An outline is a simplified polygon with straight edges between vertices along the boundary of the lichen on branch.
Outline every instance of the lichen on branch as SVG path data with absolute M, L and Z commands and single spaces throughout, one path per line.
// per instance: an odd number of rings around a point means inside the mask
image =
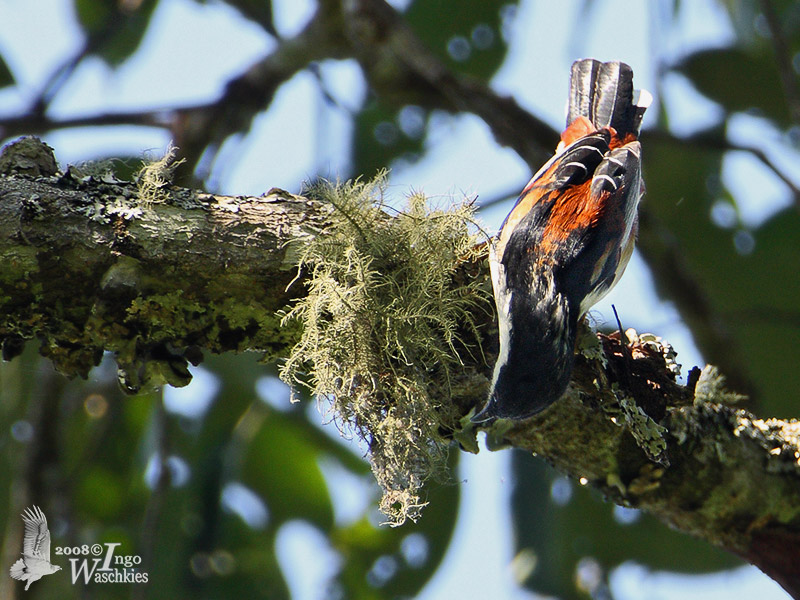
M 470 362 L 483 359 L 475 313 L 490 310 L 490 297 L 482 280 L 458 278 L 458 266 L 466 261 L 477 261 L 482 254 L 480 233 L 468 202 L 446 209 L 432 208 L 424 195 L 412 193 L 404 210 L 394 211 L 384 203 L 385 173 L 369 183 L 359 180 L 345 184 L 321 182 L 303 193 L 334 205 L 330 223 L 322 232 L 296 239 L 298 264 L 308 291 L 285 316 L 285 322 L 296 320 L 302 324 L 302 334 L 282 368 L 282 379 L 292 384 L 303 383 L 320 400 L 329 402 L 331 418 L 345 433 L 353 433 L 367 442 L 373 472 L 384 493 L 380 507 L 393 526 L 418 517 L 424 503 L 420 490 L 427 479 L 444 473 L 448 444 L 440 432 L 454 429 L 459 416 L 449 398 L 452 374 L 463 367 L 462 358 L 471 353 Z
M 150 161 L 145 161 L 136 175 L 139 198 L 144 205 L 148 206 L 154 203 L 162 202 L 169 196 L 164 189 L 172 183 L 175 171 L 181 164 L 185 163 L 185 159 L 177 159 L 178 148 L 170 142 L 162 158 Z

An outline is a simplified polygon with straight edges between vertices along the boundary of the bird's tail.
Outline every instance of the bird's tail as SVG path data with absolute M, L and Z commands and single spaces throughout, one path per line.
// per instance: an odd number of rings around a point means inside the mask
M 653 98 L 647 91 L 634 91 L 633 86 L 633 73 L 631 67 L 624 63 L 617 61 L 603 63 L 594 59 L 583 59 L 573 63 L 571 70 L 567 127 L 580 117 L 586 117 L 595 128 L 613 127 L 622 139 L 629 134 L 638 135 L 643 115 Z
M 10 571 L 10 575 L 12 578 L 20 580 L 25 578 L 25 571 L 26 567 L 25 563 L 23 559 L 20 559 L 11 566 Z

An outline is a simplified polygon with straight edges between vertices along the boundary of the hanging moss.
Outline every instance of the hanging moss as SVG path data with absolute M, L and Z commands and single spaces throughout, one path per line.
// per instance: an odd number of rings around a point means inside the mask
M 140 199 L 145 206 L 165 202 L 168 197 L 166 189 L 172 183 L 175 170 L 184 163 L 186 159 L 177 159 L 178 148 L 171 143 L 167 147 L 164 156 L 157 160 L 146 161 L 136 175 L 137 185 Z
M 324 182 L 304 191 L 305 195 L 321 199 L 333 205 L 330 225 L 321 233 L 297 240 L 299 269 L 306 277 L 307 293 L 284 318 L 301 322 L 303 334 L 282 368 L 282 379 L 292 384 L 304 382 L 316 397 L 330 402 L 331 418 L 346 432 L 353 432 L 367 442 L 373 472 L 384 493 L 380 506 L 393 526 L 418 517 L 424 503 L 419 492 L 425 480 L 444 472 L 448 445 L 441 437 L 440 428 L 451 428 L 458 419 L 447 396 L 449 377 L 461 366 L 460 353 L 481 351 L 472 312 L 479 306 L 489 309 L 490 298 L 478 281 L 453 281 L 461 262 L 477 260 L 482 253 L 471 207 L 465 204 L 447 209 L 431 208 L 424 195 L 412 194 L 405 209 L 392 214 L 383 201 L 385 173 L 372 182 L 355 181 L 343 185 Z

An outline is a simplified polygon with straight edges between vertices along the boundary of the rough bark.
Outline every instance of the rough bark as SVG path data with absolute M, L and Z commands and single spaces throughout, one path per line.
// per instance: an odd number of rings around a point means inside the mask
M 114 353 L 123 372 L 122 383 L 132 391 L 152 380 L 187 383 L 186 361 L 200 361 L 203 352 L 255 351 L 281 357 L 297 333 L 281 327 L 279 311 L 305 290 L 301 282 L 286 288 L 295 276 L 292 239 L 325 231 L 329 205 L 276 189 L 259 198 L 217 196 L 166 186 L 158 203 L 143 204 L 137 186 L 106 175 L 85 176 L 56 172 L 54 161 L 22 158 L 0 164 L 0 309 L 4 359 L 13 358 L 26 340 L 39 339 L 41 350 L 64 374 L 84 376 L 106 350 Z M 521 423 L 498 422 L 489 433 L 491 441 L 542 455 L 558 468 L 599 488 L 614 502 L 646 510 L 676 528 L 735 553 L 763 569 L 795 597 L 800 597 L 800 423 L 776 420 L 760 421 L 750 414 L 715 402 L 715 395 L 695 393 L 696 376 L 688 387 L 677 384 L 664 345 L 656 340 L 636 337 L 626 351 L 615 337 L 583 335 L 570 392 L 542 414 Z M 485 345 L 486 363 L 476 359 L 465 367 L 472 375 L 472 386 L 454 386 L 459 395 L 450 399 L 464 412 L 483 400 L 494 356 L 490 342 Z M 488 341 L 496 334 L 485 316 L 475 315 Z M 471 276 L 488 277 L 486 265 L 472 266 Z M 470 432 L 455 434 L 467 446 Z
M 281 327 L 277 311 L 286 305 L 293 292 L 286 288 L 295 276 L 287 240 L 324 226 L 326 208 L 317 202 L 275 189 L 260 197 L 215 196 L 185 189 L 163 189 L 166 201 L 148 204 L 141 202 L 137 185 L 106 175 L 93 176 L 45 171 L 29 174 L 0 175 L 0 303 L 3 315 L 0 327 L 4 358 L 9 359 L 21 350 L 22 341 L 35 338 L 41 343 L 41 351 L 65 376 L 85 375 L 106 350 L 114 353 L 130 391 L 137 391 L 157 370 L 172 384 L 188 383 L 187 361 L 198 362 L 203 352 L 257 351 L 272 355 L 284 354 L 292 333 Z
M 547 158 L 558 140 L 558 131 L 520 107 L 514 98 L 497 93 L 490 85 L 450 69 L 417 36 L 401 14 L 383 0 L 322 0 L 312 20 L 294 37 L 282 40 L 276 50 L 259 59 L 230 79 L 222 96 L 207 104 L 128 112 L 121 112 L 57 119 L 43 109 L 4 118 L 0 124 L 1 137 L 89 126 L 134 125 L 166 128 L 186 159 L 182 180 L 191 181 L 191 171 L 202 173 L 207 168 L 199 163 L 201 156 L 213 156 L 228 137 L 248 131 L 253 119 L 270 105 L 278 88 L 296 74 L 322 60 L 354 58 L 359 64 L 372 90 L 388 108 L 398 109 L 407 104 L 451 112 L 471 112 L 484 120 L 499 143 L 516 151 L 535 172 Z M 658 285 L 673 302 L 684 320 L 690 323 L 695 343 L 705 356 L 725 369 L 732 387 L 749 395 L 756 389 L 744 359 L 732 347 L 724 319 L 709 306 L 703 283 L 676 253 L 672 237 L 651 217 L 640 219 L 640 254 L 658 275 Z M 756 157 L 792 191 L 795 204 L 800 205 L 800 189 L 759 147 L 733 145 L 720 129 L 680 139 L 663 130 L 643 131 L 643 145 L 651 138 L 675 144 L 675 152 L 700 147 L 714 151 L 744 151 Z

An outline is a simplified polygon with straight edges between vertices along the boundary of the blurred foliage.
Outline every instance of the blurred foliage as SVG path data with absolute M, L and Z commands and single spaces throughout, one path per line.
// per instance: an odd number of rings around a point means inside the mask
M 736 208 L 732 190 L 708 188 L 709 173 L 719 173 L 723 156 L 721 151 L 681 147 L 674 143 L 658 141 L 647 145 L 647 160 L 650 165 L 670 165 L 670 170 L 649 168 L 646 172 L 648 189 L 647 205 L 672 235 L 693 274 L 702 284 L 706 297 L 730 334 L 735 345 L 728 350 L 746 358 L 746 376 L 753 382 L 758 413 L 779 417 L 798 417 L 795 391 L 799 383 L 797 369 L 786 357 L 792 355 L 796 340 L 800 339 L 800 317 L 797 300 L 800 296 L 799 279 L 790 275 L 800 264 L 800 217 L 794 207 L 782 210 L 758 227 L 751 229 L 738 222 L 725 229 L 712 222 L 710 215 L 715 202 L 725 202 Z
M 679 66 L 678 71 L 688 77 L 700 92 L 721 105 L 729 112 L 746 111 L 758 111 L 783 128 L 790 124 L 790 117 L 786 99 L 782 90 L 780 76 L 771 48 L 760 45 L 754 48 L 744 47 L 736 47 L 706 50 L 692 54 Z M 736 73 L 738 77 L 732 78 L 731 73 Z
M 198 417 L 184 417 L 164 411 L 159 395 L 122 398 L 109 360 L 86 381 L 65 382 L 41 362 L 30 343 L 20 359 L 0 365 L 0 507 L 5 569 L 20 550 L 20 510 L 30 503 L 40 504 L 49 518 L 54 547 L 120 541 L 122 553 L 140 555 L 151 582 L 146 586 L 72 586 L 65 572 L 34 583 L 26 598 L 205 598 L 234 597 L 289 598 L 291 575 L 307 578 L 321 566 L 328 576 L 329 598 L 391 598 L 416 595 L 436 571 L 454 534 L 459 496 L 458 485 L 430 485 L 429 504 L 420 522 L 395 529 L 380 526 L 375 510 L 379 494 L 361 450 L 342 442 L 334 428 L 322 428 L 309 400 L 292 406 L 284 398 L 259 399 L 256 386 L 277 372 L 247 356 L 215 357 L 202 366 L 218 383 L 206 411 Z M 800 333 L 800 244 L 800 199 L 795 195 L 757 225 L 743 219 L 741 190 L 726 189 L 725 166 L 734 118 L 761 118 L 765 135 L 749 144 L 774 156 L 798 150 L 797 94 L 800 47 L 800 4 L 791 0 L 717 0 L 733 26 L 735 39 L 727 46 L 691 51 L 676 64 L 656 66 L 684 79 L 720 108 L 718 121 L 691 143 L 669 135 L 644 136 L 646 205 L 709 304 L 714 321 L 731 335 L 730 353 L 742 359 L 737 378 L 751 382 L 760 414 L 797 417 L 796 397 L 800 376 L 793 362 Z M 511 507 L 517 556 L 513 566 L 518 579 L 531 589 L 565 598 L 587 597 L 586 577 L 575 577 L 589 558 L 599 569 L 598 590 L 609 570 L 628 559 L 652 568 L 703 573 L 728 567 L 737 560 L 635 512 L 619 510 L 530 457 L 516 453 L 513 464 L 516 486 Z M 410 27 L 447 66 L 462 74 L 488 82 L 506 59 L 517 1 L 459 0 L 457 11 L 445 0 L 414 0 L 404 10 Z M 353 112 L 352 172 L 368 177 L 388 165 L 424 159 L 429 125 L 436 114 L 432 106 L 407 105 L 370 93 L 363 107 Z M 74 0 L 75 13 L 85 41 L 80 58 L 96 56 L 112 68 L 121 67 L 140 47 L 160 3 L 155 0 Z M 286 565 L 278 550 L 279 538 L 299 523 L 326 541 L 305 564 Z M 273 3 L 268 0 L 223 0 L 244 17 L 274 36 Z M 0 47 L 0 89 L 21 79 L 10 70 Z M 19 596 L 20 584 L 0 575 L 0 598 Z M 656 270 L 656 285 L 668 301 L 678 295 Z M 657 127 L 669 133 L 671 113 L 663 107 Z M 767 177 L 778 178 L 756 156 L 746 155 Z M 587 20 L 599 4 L 582 3 Z M 352 507 L 342 506 L 347 495 L 360 497 Z M 673 17 L 688 3 L 672 2 Z M 590 24 L 576 23 L 576 30 L 589 32 Z M 728 219 L 713 217 L 722 206 Z M 702 349 L 703 331 L 693 331 Z M 202 394 L 197 381 L 187 390 Z M 56 559 L 68 571 L 68 561 Z
M 381 598 L 385 587 L 391 594 L 415 594 L 436 570 L 454 529 L 459 490 L 455 484 L 434 485 L 429 489 L 430 509 L 419 524 L 398 528 L 381 527 L 376 508 L 379 493 L 360 451 L 320 425 L 320 416 L 311 402 L 289 405 L 288 397 L 258 398 L 256 387 L 271 377 L 273 394 L 284 395 L 274 367 L 260 365 L 252 355 L 211 358 L 204 368 L 213 373 L 218 385 L 205 413 L 189 416 L 166 412 L 158 395 L 122 397 L 111 360 L 104 361 L 86 382 L 66 382 L 28 348 L 20 359 L 0 365 L 0 451 L 0 488 L 5 499 L 3 536 L 20 523 L 16 506 L 6 503 L 20 493 L 20 481 L 28 481 L 30 495 L 46 512 L 53 537 L 53 560 L 69 572 L 68 558 L 55 555 L 55 547 L 120 542 L 117 554 L 140 556 L 150 584 L 132 593 L 134 597 L 173 598 L 249 597 L 290 598 L 285 573 L 277 558 L 276 542 L 285 526 L 302 521 L 328 539 L 329 550 L 342 556 L 342 567 L 328 583 L 331 597 Z M 82 598 L 82 585 L 73 586 L 67 576 L 59 575 L 36 582 L 32 588 L 39 597 Z M 131 586 L 94 584 L 103 598 L 130 598 Z M 362 496 L 349 511 L 333 504 L 347 487 Z M 8 543 L 11 556 L 17 556 L 19 540 Z M 49 447 L 59 453 L 42 456 L 41 449 Z M 295 574 L 304 572 L 301 564 L 292 568 Z M 203 396 L 200 382 L 191 384 Z
M 786 357 L 794 353 L 793 346 L 800 337 L 800 312 L 797 301 L 800 290 L 795 272 L 800 261 L 797 242 L 800 237 L 799 196 L 790 193 L 792 203 L 755 226 L 744 223 L 737 200 L 742 198 L 741 191 L 727 188 L 722 172 L 727 149 L 699 144 L 691 148 L 664 139 L 648 144 L 645 172 L 648 188 L 647 205 L 669 231 L 711 305 L 715 317 L 730 334 L 734 345 L 729 349 L 744 358 L 741 375 L 750 380 L 757 413 L 780 417 L 796 417 L 798 412 L 794 396 L 799 383 L 797 370 Z M 761 4 L 741 1 L 725 2 L 738 35 L 737 43 L 730 47 L 699 51 L 686 57 L 674 70 L 689 79 L 695 88 L 723 109 L 716 135 L 724 139 L 732 118 L 743 114 L 763 120 L 764 137 L 747 144 L 773 155 L 781 152 L 780 143 L 789 151 L 797 151 L 799 125 L 791 107 L 799 105 L 797 72 L 800 47 L 800 4 L 785 1 L 771 2 L 775 23 L 771 23 L 760 10 Z M 776 56 L 775 34 L 785 46 L 790 73 L 780 73 L 781 59 Z M 714 222 L 713 210 L 721 207 L 731 209 L 732 217 L 727 223 Z M 750 161 L 768 177 L 775 175 L 751 156 Z M 760 198 L 747 198 L 748 202 L 759 202 Z M 796 181 L 796 173 L 786 173 Z
M 459 0 L 458 10 L 452 10 L 448 0 L 422 0 L 411 3 L 404 15 L 420 39 L 446 64 L 458 72 L 486 80 L 490 79 L 501 65 L 508 47 L 503 28 L 505 21 L 512 18 L 517 1 L 501 0 Z M 429 107 L 389 104 L 385 99 L 373 95 L 355 118 L 354 153 L 354 173 L 369 177 L 399 159 L 408 162 L 416 162 L 423 154 L 426 126 L 433 110 Z
M 541 593 L 552 594 L 564 599 L 583 598 L 602 584 L 610 570 L 626 561 L 635 561 L 653 569 L 697 573 L 713 571 L 740 564 L 739 559 L 702 541 L 670 529 L 649 515 L 602 501 L 597 492 L 557 472 L 542 461 L 516 452 L 512 463 L 517 482 L 512 499 L 513 523 L 518 556 L 516 573 L 525 585 Z M 601 578 L 593 583 L 580 576 L 581 567 L 587 563 L 597 565 Z
M 149 26 L 151 17 L 157 5 L 157 0 L 75 0 L 75 10 L 80 24 L 86 36 L 85 52 L 99 57 L 112 66 L 119 65 L 131 56 L 138 48 Z
M 14 85 L 15 81 L 12 73 L 2 56 L 0 56 L 0 89 L 5 88 L 3 87 Z
M 355 132 L 354 159 L 355 169 L 370 179 L 395 160 L 403 159 L 413 163 L 423 154 L 424 128 L 430 113 L 421 107 L 404 107 L 400 109 L 389 109 L 373 98 L 358 115 L 355 121 Z M 421 129 L 418 133 L 414 130 L 401 129 L 402 113 L 404 111 L 414 111 L 415 116 L 422 124 Z
M 420 39 L 450 67 L 462 73 L 483 79 L 490 79 L 502 63 L 506 53 L 507 43 L 503 29 L 505 19 L 513 19 L 517 2 L 506 0 L 460 0 L 458 10 L 452 10 L 452 4 L 446 0 L 424 0 L 412 3 L 404 13 L 406 20 Z
M 236 9 L 246 18 L 261 26 L 266 31 L 272 35 L 277 35 L 274 25 L 272 4 L 272 0 L 228 0 L 227 3 Z M 194 0 L 203 3 L 209 3 L 210 0 Z

